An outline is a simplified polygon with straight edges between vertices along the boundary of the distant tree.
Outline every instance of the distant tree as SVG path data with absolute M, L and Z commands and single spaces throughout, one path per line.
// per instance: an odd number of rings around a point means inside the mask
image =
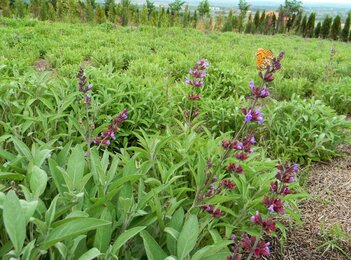
M 330 30 L 332 22 L 332 18 L 328 16 L 326 16 L 326 18 L 324 20 L 322 24 L 321 33 L 322 38 L 324 39 L 328 37 L 330 33 Z
M 233 31 L 233 12 L 234 11 L 230 10 L 228 15 L 225 21 L 224 25 L 222 29 L 223 32 Z
M 214 18 L 215 17 L 211 16 L 209 22 L 209 29 L 212 31 L 214 28 Z
M 95 22 L 98 23 L 104 23 L 106 21 L 105 12 L 101 7 L 102 6 L 98 5 L 96 7 L 95 18 Z
M 48 8 L 46 0 L 40 0 L 39 18 L 39 19 L 43 21 L 48 19 Z
M 302 13 L 303 8 L 302 7 L 302 2 L 298 0 L 285 0 L 285 1 L 284 5 L 281 5 L 280 10 L 281 13 L 284 18 L 284 22 L 287 30 L 288 32 L 292 28 L 294 21 L 299 13 Z M 278 17 L 279 23 L 282 23 L 280 19 Z
M 56 19 L 56 12 L 54 7 L 52 3 L 53 2 L 48 2 L 48 19 L 52 21 L 55 21 Z
M 234 31 L 238 31 L 239 29 L 240 21 L 240 17 L 235 15 L 235 13 L 233 13 L 233 17 L 232 26 Z
M 128 25 L 130 17 L 131 0 L 121 0 L 120 7 L 121 5 L 121 24 L 124 26 Z
M 292 30 L 296 33 L 298 33 L 300 31 L 301 23 L 303 18 L 303 14 L 304 13 L 300 12 L 296 15 L 296 19 L 295 17 L 292 27 Z
M 16 0 L 14 4 L 15 12 L 15 16 L 21 18 L 23 18 L 25 16 L 26 12 L 26 6 L 24 2 L 22 1 L 24 0 Z
M 247 23 L 246 22 L 245 33 L 248 34 L 254 32 L 254 25 L 252 15 L 252 13 L 249 14 L 251 15 L 249 15 Z
M 306 36 L 310 38 L 312 38 L 314 36 L 315 22 L 316 17 L 316 13 L 311 13 L 308 19 L 307 26 L 306 24 L 305 36 Z
M 259 32 L 262 33 L 264 32 L 265 28 L 265 23 L 266 15 L 265 10 L 264 10 L 261 15 L 260 17 L 259 26 Z
M 253 22 L 255 27 L 255 31 L 257 31 L 260 24 L 260 13 L 258 9 L 255 14 Z
M 320 22 L 319 21 L 314 31 L 314 36 L 315 38 L 319 38 L 321 33 L 322 23 Z
M 307 15 L 304 15 L 304 16 L 301 23 L 300 30 L 301 35 L 305 37 L 306 33 L 307 23 Z
M 246 17 L 246 15 L 250 7 L 250 6 L 246 0 L 239 0 L 238 5 L 238 7 L 240 11 L 238 22 L 239 26 L 238 25 L 239 32 L 242 32 L 244 29 L 244 21 Z
M 148 22 L 148 10 L 146 6 L 144 5 L 141 12 L 141 24 L 147 24 Z
M 10 4 L 9 0 L 0 0 L 0 8 L 2 16 L 7 17 L 9 17 L 11 13 L 10 10 Z
M 114 1 L 111 1 L 109 5 L 107 16 L 108 16 L 108 20 L 112 23 L 114 23 L 116 19 L 116 5 Z
M 198 21 L 198 15 L 196 9 L 193 16 L 193 20 L 192 18 L 193 22 L 193 27 L 196 28 Z
M 111 4 L 115 4 L 115 0 L 105 0 L 104 3 L 104 5 L 105 15 L 108 16 L 109 10 Z
M 154 10 L 155 12 L 156 8 L 154 2 L 150 1 L 151 0 L 146 0 L 146 7 L 148 11 L 148 15 L 150 15 Z
M 209 14 L 210 12 L 210 5 L 208 0 L 204 0 L 200 2 L 197 9 L 199 14 L 201 17 Z
M 285 0 L 284 6 L 283 7 L 286 13 L 284 14 L 289 15 L 291 15 L 296 14 L 300 12 L 302 12 L 303 7 L 302 2 L 303 1 L 295 0 Z
M 175 0 L 175 1 L 169 4 L 169 6 L 171 14 L 179 13 L 182 8 L 182 7 L 185 3 L 184 1 L 180 0 Z
M 273 13 L 271 22 L 271 26 L 269 27 L 271 27 L 270 32 L 271 30 L 271 34 L 275 34 L 276 30 L 276 23 L 277 19 L 275 13 Z
M 94 21 L 95 14 L 94 11 L 94 7 L 93 3 L 89 0 L 87 0 L 85 6 L 85 19 L 87 22 L 91 22 Z
M 340 35 L 341 29 L 341 18 L 338 14 L 334 19 L 331 29 L 330 36 L 333 40 L 338 40 Z
M 341 33 L 341 40 L 345 42 L 349 41 L 348 40 L 349 35 L 350 31 L 351 21 L 351 13 L 349 13 L 346 19 L 345 24 Z
M 293 13 L 293 14 L 288 16 L 288 19 L 286 25 L 287 31 L 290 32 L 293 27 L 295 21 L 297 16 L 297 14 Z
M 277 22 L 277 29 L 278 33 L 284 33 L 285 31 L 285 10 L 283 5 L 280 5 L 279 9 L 278 10 L 279 12 Z
M 221 14 L 219 14 L 216 21 L 215 25 L 215 29 L 216 31 L 220 31 L 222 28 L 223 19 L 223 15 Z

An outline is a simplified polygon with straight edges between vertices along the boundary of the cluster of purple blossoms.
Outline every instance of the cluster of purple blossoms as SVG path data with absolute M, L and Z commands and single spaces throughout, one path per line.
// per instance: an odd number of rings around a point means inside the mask
M 263 220 L 261 216 L 260 212 L 256 211 L 255 216 L 254 214 L 251 218 L 251 222 L 257 225 L 260 225 L 263 231 L 264 231 L 268 234 L 270 234 L 270 232 L 275 231 L 276 228 L 275 223 L 273 220 L 269 219 Z
M 253 97 L 262 98 L 262 99 L 268 97 L 270 94 L 269 90 L 267 86 L 259 87 L 261 86 L 255 86 L 254 81 L 251 81 L 249 84 L 249 86 L 251 90 L 251 94 Z
M 277 166 L 278 171 L 275 177 L 277 180 L 271 183 L 270 187 L 271 197 L 265 196 L 264 201 L 265 206 L 267 207 L 268 211 L 283 214 L 285 213 L 284 206 L 282 200 L 278 197 L 285 196 L 292 193 L 291 189 L 286 185 L 295 181 L 294 175 L 298 173 L 298 164 L 289 165 L 288 163 L 283 164 L 285 165 L 279 164 Z
M 248 154 L 253 152 L 252 145 L 256 142 L 254 137 L 253 135 L 249 135 L 245 137 L 243 141 L 234 140 L 234 139 L 230 141 L 228 140 L 223 140 L 222 143 L 222 147 L 228 152 L 232 150 L 234 150 L 235 151 L 233 155 L 234 157 L 240 161 L 244 161 L 248 159 L 249 155 Z M 240 174 L 243 173 L 243 169 L 240 165 L 240 164 L 236 165 L 235 163 L 229 163 L 226 167 L 227 172 L 236 173 Z
M 185 79 L 187 80 L 184 82 L 188 85 L 192 86 L 193 88 L 192 92 L 188 95 L 188 99 L 194 101 L 202 99 L 199 93 L 199 88 L 203 87 L 204 85 L 204 79 L 206 76 L 206 70 L 209 66 L 209 63 L 204 59 L 201 60 L 197 61 L 195 65 L 194 64 L 194 68 L 189 70 L 189 77 Z
M 92 84 L 88 84 L 86 75 L 85 75 L 83 67 L 80 67 L 77 75 L 78 81 L 79 79 L 78 86 L 78 90 L 82 93 L 84 94 L 83 102 L 87 105 L 90 105 L 91 101 L 91 97 L 89 93 L 88 93 L 93 87 L 93 85 Z
M 233 243 L 231 247 L 233 254 L 227 257 L 227 260 L 239 260 L 243 259 L 242 257 L 246 255 L 253 255 L 256 257 L 266 256 L 270 255 L 270 248 L 269 250 L 270 243 L 262 240 L 256 241 L 258 239 L 254 236 L 248 236 L 247 234 L 243 234 L 240 241 L 237 241 L 237 239 L 235 235 L 232 236 L 232 239 Z
M 100 133 L 100 136 L 96 137 L 94 140 L 94 144 L 98 145 L 102 145 L 106 146 L 110 145 L 111 140 L 113 140 L 117 137 L 115 137 L 115 133 L 118 132 L 120 126 L 128 117 L 128 110 L 126 109 L 124 109 L 124 111 L 116 116 L 117 117 L 113 118 L 112 123 L 107 128 L 107 129 Z
M 245 122 L 259 122 L 257 123 L 262 124 L 264 120 L 263 119 L 263 113 L 261 112 L 261 108 L 259 108 L 254 111 L 253 109 L 249 108 L 250 109 L 242 108 L 241 110 L 245 117 Z
M 269 64 L 265 69 L 264 74 L 262 70 L 260 70 L 258 74 L 261 79 L 266 82 L 272 82 L 274 79 L 273 74 L 280 70 L 282 66 L 281 64 L 281 60 L 284 58 L 285 54 L 285 52 L 280 52 L 280 53 L 277 57 L 273 57 L 269 63 Z
M 209 213 L 210 214 L 214 217 L 218 218 L 222 216 L 222 213 L 220 209 L 218 208 L 216 208 L 212 205 L 206 205 L 201 208 L 204 210 L 204 211 Z

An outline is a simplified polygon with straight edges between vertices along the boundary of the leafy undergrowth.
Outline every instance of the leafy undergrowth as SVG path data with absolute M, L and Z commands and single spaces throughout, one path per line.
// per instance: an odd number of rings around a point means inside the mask
M 295 37 L 243 36 L 239 34 L 206 34 L 193 30 L 174 28 L 166 30 L 146 27 L 113 29 L 104 25 L 96 26 L 9 20 L 7 27 L 0 27 L 0 134 L 0 189 L 0 208 L 2 212 L 0 228 L 0 256 L 4 259 L 16 258 L 85 259 L 178 259 L 249 258 L 269 255 L 269 242 L 273 238 L 286 240 L 285 223 L 289 220 L 299 221 L 298 200 L 306 196 L 299 184 L 298 165 L 293 163 L 329 159 L 336 155 L 336 146 L 348 136 L 350 126 L 339 113 L 348 113 L 344 90 L 326 92 L 320 102 L 322 86 L 338 87 L 323 81 L 324 64 L 329 62 L 329 41 L 308 41 Z M 255 50 L 263 45 L 275 49 L 284 47 L 286 55 L 282 53 L 273 59 L 263 49 L 264 61 L 260 77 L 255 71 Z M 331 79 L 342 82 L 346 76 L 345 64 L 341 61 Z M 340 55 L 350 56 L 349 47 L 340 44 Z M 201 56 L 207 59 L 193 65 Z M 264 82 L 256 86 L 251 80 Z M 306 59 L 308 55 L 319 58 Z M 295 48 L 300 44 L 306 48 Z

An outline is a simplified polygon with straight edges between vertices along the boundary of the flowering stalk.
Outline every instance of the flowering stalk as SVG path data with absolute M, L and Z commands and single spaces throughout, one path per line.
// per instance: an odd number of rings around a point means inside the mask
M 209 66 L 209 62 L 205 59 L 204 59 L 197 61 L 193 68 L 189 70 L 189 77 L 187 77 L 185 83 L 193 88 L 191 90 L 187 97 L 190 102 L 191 100 L 191 106 L 190 110 L 191 111 L 187 110 L 183 113 L 188 121 L 189 125 L 191 125 L 191 121 L 196 118 L 199 114 L 200 111 L 198 107 L 194 108 L 194 102 L 201 100 L 200 90 L 204 85 L 204 77 L 205 79 L 207 73 L 206 71 Z
M 88 158 L 90 154 L 91 143 L 93 141 L 91 140 L 92 136 L 92 132 L 94 129 L 94 125 L 90 120 L 89 114 L 89 110 L 91 106 L 91 96 L 89 92 L 93 87 L 93 85 L 87 82 L 87 78 L 84 71 L 83 67 L 80 67 L 77 75 L 78 81 L 78 89 L 83 95 L 83 102 L 85 109 L 85 113 L 86 127 L 85 132 L 86 130 L 85 136 L 84 138 L 87 145 L 87 150 L 86 154 Z
M 100 136 L 97 136 L 94 140 L 94 144 L 98 145 L 98 149 L 102 146 L 108 146 L 111 144 L 111 140 L 113 140 L 116 138 L 115 135 L 119 130 L 119 128 L 128 117 L 128 109 L 124 109 L 122 113 L 119 114 L 112 119 L 112 123 L 106 129 L 100 133 Z

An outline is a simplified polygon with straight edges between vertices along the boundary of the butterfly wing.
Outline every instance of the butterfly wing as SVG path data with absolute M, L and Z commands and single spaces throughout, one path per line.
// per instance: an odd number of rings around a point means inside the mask
M 273 60 L 273 52 L 270 50 L 267 51 L 262 48 L 259 48 L 257 51 L 256 55 L 257 65 L 257 69 L 259 70 L 263 70 L 267 68 L 268 66 L 272 66 Z

